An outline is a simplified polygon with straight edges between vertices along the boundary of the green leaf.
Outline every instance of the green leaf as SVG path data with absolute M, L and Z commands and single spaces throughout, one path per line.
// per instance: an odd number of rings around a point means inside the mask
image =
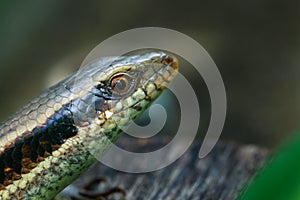
M 264 200 L 268 199 L 277 200 L 295 200 L 300 199 L 300 133 L 297 133 L 294 137 L 289 140 L 287 144 L 280 148 L 276 155 L 272 156 L 264 168 L 260 171 L 238 199 L 241 200 L 258 200 L 262 199 Z

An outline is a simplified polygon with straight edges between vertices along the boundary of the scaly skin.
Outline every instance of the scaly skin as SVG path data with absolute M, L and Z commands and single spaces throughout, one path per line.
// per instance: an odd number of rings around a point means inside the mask
M 105 153 L 112 143 L 116 141 L 120 135 L 122 129 L 126 128 L 134 118 L 138 117 L 160 94 L 168 83 L 172 81 L 177 72 L 178 62 L 176 58 L 160 51 L 139 55 L 117 58 L 112 63 L 94 62 L 56 85 L 43 92 L 6 121 L 0 125 L 0 199 L 53 199 L 56 195 L 97 161 L 93 156 L 96 152 L 98 158 Z

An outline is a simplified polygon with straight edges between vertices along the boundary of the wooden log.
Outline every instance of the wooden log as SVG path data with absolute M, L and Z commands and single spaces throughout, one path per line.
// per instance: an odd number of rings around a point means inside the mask
M 240 145 L 230 142 L 219 142 L 208 156 L 200 160 L 198 154 L 201 144 L 197 143 L 192 145 L 186 153 L 178 160 L 172 164 L 160 170 L 151 173 L 135 174 L 121 172 L 110 168 L 100 163 L 98 163 L 94 166 L 85 174 L 64 190 L 61 194 L 69 199 L 118 199 L 137 200 L 144 199 L 148 200 L 189 199 L 196 200 L 201 199 L 206 200 L 219 199 L 224 200 L 231 199 L 235 199 L 258 169 L 261 168 L 267 155 L 267 150 L 251 145 Z M 121 138 L 121 143 L 123 147 L 130 143 L 131 150 L 137 152 L 141 151 L 145 152 L 145 149 L 150 149 L 154 146 L 156 147 L 166 143 L 169 139 L 160 139 L 150 143 L 138 142 L 134 145 L 125 138 Z

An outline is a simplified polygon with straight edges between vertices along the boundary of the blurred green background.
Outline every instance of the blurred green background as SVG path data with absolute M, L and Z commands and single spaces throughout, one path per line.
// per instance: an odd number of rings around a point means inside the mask
M 300 108 L 300 92 L 299 88 L 300 60 L 299 56 L 300 48 L 300 1 L 292 1 L 267 0 L 237 1 L 171 1 L 64 1 L 52 0 L 50 1 L 1 1 L 0 7 L 0 120 L 4 120 L 9 115 L 41 91 L 76 70 L 90 50 L 107 38 L 122 31 L 133 28 L 148 26 L 154 26 L 174 29 L 188 35 L 198 41 L 210 54 L 218 66 L 223 78 L 227 92 L 228 108 L 226 123 L 221 138 L 228 140 L 233 140 L 245 143 L 253 143 L 269 147 L 274 147 L 287 137 L 289 133 L 299 128 Z M 185 70 L 183 60 L 181 67 L 182 72 L 189 77 L 195 88 L 199 90 L 202 120 L 200 133 L 205 133 L 209 118 L 209 96 L 204 83 L 200 77 L 194 76 L 192 70 Z

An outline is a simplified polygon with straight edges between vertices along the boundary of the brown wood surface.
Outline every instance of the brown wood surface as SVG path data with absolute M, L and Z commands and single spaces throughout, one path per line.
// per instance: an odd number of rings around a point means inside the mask
M 137 200 L 144 199 L 148 200 L 189 199 L 196 200 L 201 199 L 205 200 L 220 199 L 235 199 L 258 169 L 262 166 L 267 155 L 267 150 L 251 145 L 240 145 L 230 142 L 219 142 L 210 154 L 206 158 L 199 160 L 198 154 L 201 144 L 193 144 L 191 148 L 178 160 L 169 166 L 155 172 L 140 174 L 133 174 L 121 172 L 110 168 L 98 163 L 94 166 L 85 174 L 61 193 L 71 199 L 116 199 Z M 134 146 L 130 143 L 131 149 L 136 151 L 148 149 L 154 146 L 159 146 L 167 141 L 160 139 L 150 143 L 137 142 Z M 126 139 L 121 138 L 121 144 L 125 145 L 130 142 Z M 80 191 L 83 195 L 79 195 Z

